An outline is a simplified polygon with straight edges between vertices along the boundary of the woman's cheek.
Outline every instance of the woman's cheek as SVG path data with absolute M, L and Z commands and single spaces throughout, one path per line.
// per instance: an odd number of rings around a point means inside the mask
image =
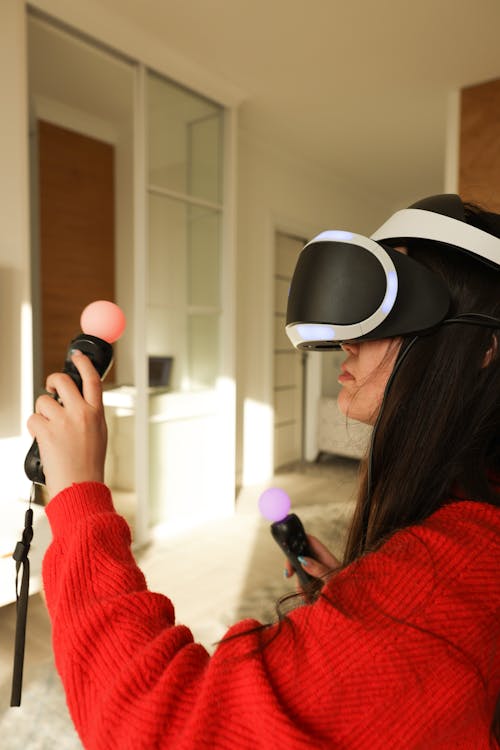
M 371 398 L 373 394 L 361 388 L 355 389 L 348 389 L 343 386 L 337 397 L 337 402 L 340 412 L 349 418 L 366 424 L 373 425 L 376 419 L 378 402 Z
M 340 391 L 337 398 L 337 402 L 340 412 L 349 418 L 362 421 L 362 408 L 360 411 L 360 406 L 363 407 L 359 402 L 361 398 L 361 394 L 356 390 L 352 388 L 349 389 L 344 386 Z

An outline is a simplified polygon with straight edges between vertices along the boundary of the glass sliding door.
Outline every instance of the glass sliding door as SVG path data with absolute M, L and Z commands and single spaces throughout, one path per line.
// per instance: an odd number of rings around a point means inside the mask
M 148 109 L 148 150 L 149 154 L 148 175 L 150 186 L 158 187 L 181 196 L 206 201 L 220 206 L 222 198 L 222 142 L 223 108 L 153 73 L 149 73 L 147 87 Z
M 195 205 L 189 202 L 170 197 L 156 188 L 149 188 L 149 262 L 147 337 L 147 352 L 149 356 L 173 356 L 175 365 L 172 369 L 172 378 L 168 386 L 175 391 L 187 391 L 214 387 L 219 369 L 219 342 L 218 325 L 221 311 L 220 294 L 221 272 L 221 211 Z M 199 335 L 203 329 L 207 337 L 203 345 L 205 353 L 201 359 Z
M 223 134 L 224 112 L 222 107 L 153 73 L 149 73 L 147 80 L 148 199 L 149 235 L 146 348 L 148 358 L 172 359 L 170 379 L 163 387 L 150 385 L 149 401 L 150 407 L 150 505 L 153 524 L 187 525 L 199 518 L 216 516 L 218 511 L 202 500 L 213 490 L 216 494 L 221 445 L 218 440 L 221 424 L 218 384 L 221 377 L 221 332 L 222 308 Z
M 112 188 L 107 209 L 91 179 L 86 223 L 93 231 L 103 213 L 114 232 L 105 248 L 72 226 L 70 238 L 56 237 L 65 264 L 48 260 L 44 255 L 63 222 L 51 222 L 50 244 L 39 247 L 47 222 L 33 230 L 33 285 L 35 382 L 42 383 L 46 342 L 61 334 L 63 341 L 55 346 L 56 367 L 67 342 L 77 332 L 79 312 L 90 300 L 110 297 L 124 309 L 129 326 L 115 347 L 116 364 L 106 383 L 104 395 L 109 431 L 106 479 L 112 490 L 118 510 L 129 519 L 137 545 L 148 543 L 152 527 L 166 523 L 171 530 L 230 513 L 234 507 L 234 454 L 235 400 L 233 342 L 234 175 L 230 166 L 235 147 L 235 113 L 147 69 L 143 62 L 130 60 L 42 19 L 28 15 L 29 77 L 34 205 L 44 205 L 51 192 L 38 180 L 41 161 L 47 158 L 39 139 L 40 121 L 59 133 L 55 153 L 70 178 L 54 197 L 84 208 L 74 196 L 91 164 L 85 154 L 77 168 L 67 156 L 75 157 L 75 147 L 62 148 L 68 137 L 111 153 L 108 181 Z M 55 287 L 68 291 L 63 304 L 76 306 L 76 311 L 66 306 L 60 318 L 71 327 L 68 332 L 38 324 L 54 295 L 45 292 L 41 283 L 46 270 L 50 279 L 67 269 Z M 103 272 L 94 272 L 105 260 L 110 271 L 109 291 L 102 289 Z M 72 207 L 60 213 L 66 219 L 76 214 Z M 48 178 L 56 173 L 49 161 Z M 93 160 L 102 168 L 103 158 Z
M 34 380 L 37 393 L 42 389 L 47 372 L 61 368 L 68 343 L 79 331 L 79 320 L 82 309 L 95 299 L 112 299 L 121 306 L 129 322 L 123 338 L 114 345 L 115 363 L 106 380 L 104 396 L 109 435 L 106 468 L 106 482 L 112 489 L 116 508 L 127 518 L 134 532 L 139 514 L 134 458 L 135 454 L 134 359 L 133 322 L 135 311 L 133 268 L 134 252 L 133 165 L 134 65 L 40 18 L 28 15 L 27 21 L 33 221 L 32 242 L 32 298 L 34 325 Z

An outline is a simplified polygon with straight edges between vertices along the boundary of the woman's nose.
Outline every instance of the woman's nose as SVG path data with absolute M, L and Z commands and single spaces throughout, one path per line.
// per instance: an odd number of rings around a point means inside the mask
M 340 345 L 342 349 L 344 352 L 354 355 L 358 353 L 359 349 L 359 344 L 358 344 L 351 342 L 344 342 Z

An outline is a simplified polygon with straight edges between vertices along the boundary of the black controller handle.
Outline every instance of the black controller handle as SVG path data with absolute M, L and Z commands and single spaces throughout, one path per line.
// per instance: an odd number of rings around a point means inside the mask
M 113 349 L 111 344 L 97 337 L 87 334 L 81 333 L 71 341 L 67 351 L 63 371 L 70 376 L 82 393 L 82 381 L 77 369 L 71 360 L 71 352 L 76 349 L 88 356 L 103 381 L 113 362 Z M 37 484 L 45 485 L 45 477 L 39 451 L 39 447 L 35 439 L 26 456 L 24 467 L 25 472 L 29 480 Z
M 298 559 L 300 557 L 314 557 L 311 549 L 302 523 L 296 514 L 292 513 L 281 520 L 271 524 L 271 532 L 273 537 L 285 554 L 295 571 L 303 588 L 306 589 L 310 583 L 317 579 L 306 572 Z

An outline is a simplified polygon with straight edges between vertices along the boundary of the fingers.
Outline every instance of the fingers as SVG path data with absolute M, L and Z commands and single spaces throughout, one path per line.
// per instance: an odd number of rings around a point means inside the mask
M 100 378 L 89 358 L 76 349 L 72 356 L 72 361 L 77 369 L 82 379 L 83 394 L 80 393 L 76 385 L 69 375 L 60 372 L 49 375 L 46 382 L 46 389 L 51 393 L 57 393 L 62 403 L 68 407 L 77 406 L 82 397 L 89 405 L 98 410 L 102 410 L 102 387 Z
M 55 418 L 59 411 L 62 407 L 55 399 L 53 395 L 44 394 L 37 399 L 35 406 L 36 413 L 48 420 Z
M 332 572 L 332 568 L 327 566 L 313 558 L 307 557 L 300 557 L 299 560 L 301 564 L 303 569 L 310 575 L 316 578 L 325 578 L 328 574 Z
M 54 373 L 48 377 L 46 387 L 49 393 L 39 397 L 36 404 L 36 412 L 28 419 L 28 428 L 32 436 L 37 439 L 46 479 L 46 485 L 50 497 L 54 497 L 58 492 L 74 483 L 93 481 L 102 482 L 104 478 L 104 465 L 106 452 L 107 434 L 99 375 L 88 358 L 82 353 L 71 358 L 82 378 L 83 397 L 72 378 L 66 373 Z
M 312 557 L 313 557 L 329 570 L 335 569 L 341 565 L 340 561 L 333 555 L 331 553 L 326 546 L 315 537 L 311 535 L 308 535 L 308 539 L 312 552 Z
M 32 414 L 27 421 L 27 427 L 30 434 L 35 439 L 46 426 L 48 422 L 47 418 L 42 416 L 39 414 Z
M 325 578 L 334 570 L 340 567 L 340 561 L 334 556 L 331 553 L 326 546 L 321 543 L 317 538 L 311 535 L 307 535 L 307 537 L 313 556 L 303 556 L 298 559 L 305 571 L 314 577 L 319 578 Z M 295 571 L 290 561 L 286 557 L 285 562 L 284 575 L 287 579 L 293 576 Z M 299 584 L 298 589 L 302 590 Z
M 61 372 L 57 372 L 49 375 L 46 380 L 46 391 L 51 395 L 44 395 L 39 398 L 36 403 L 37 413 L 39 410 L 39 406 L 47 399 L 51 400 L 55 403 L 54 399 L 57 398 L 61 403 L 69 405 L 78 401 L 81 397 L 77 386 L 68 374 Z
M 95 368 L 88 357 L 78 350 L 74 350 L 72 360 L 82 378 L 83 388 L 83 397 L 88 404 L 97 409 L 102 409 L 102 385 L 100 377 Z
M 90 406 L 92 412 L 103 415 L 102 390 L 99 375 L 88 358 L 80 352 L 72 358 L 82 378 L 84 392 L 83 397 L 75 383 L 68 374 L 61 372 L 52 373 L 48 377 L 46 383 L 46 393 L 38 397 L 35 406 L 35 413 L 28 419 L 27 426 L 32 437 L 36 437 L 50 426 L 50 423 L 63 419 L 64 407 L 74 413 L 82 415 L 86 406 Z

